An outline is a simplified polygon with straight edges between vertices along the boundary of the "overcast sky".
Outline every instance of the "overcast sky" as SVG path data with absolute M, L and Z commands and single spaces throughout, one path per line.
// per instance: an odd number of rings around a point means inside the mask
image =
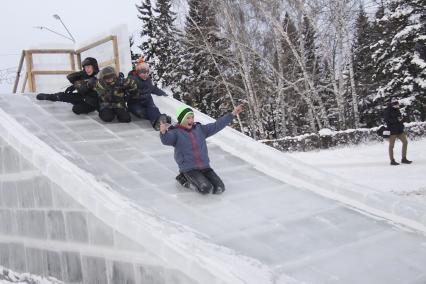
M 142 22 L 137 17 L 138 13 L 134 4 L 140 4 L 141 0 L 71 0 L 67 1 L 59 0 L 21 0 L 17 1 L 9 0 L 3 0 L 0 9 L 0 71 L 0 75 L 4 75 L 4 69 L 9 68 L 16 68 L 22 50 L 31 47 L 52 43 L 56 45 L 60 44 L 65 46 L 73 42 L 48 31 L 32 28 L 35 26 L 44 26 L 63 34 L 68 35 L 66 31 L 59 21 L 52 16 L 58 14 L 77 41 L 84 41 L 93 37 L 100 33 L 108 30 L 112 27 L 121 24 L 127 24 L 129 33 L 138 33 Z M 12 85 L 8 84 L 0 83 L 0 92 L 11 91 Z

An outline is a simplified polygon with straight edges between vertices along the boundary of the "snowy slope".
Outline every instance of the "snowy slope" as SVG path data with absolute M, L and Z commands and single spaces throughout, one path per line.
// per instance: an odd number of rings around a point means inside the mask
M 425 176 L 426 164 L 426 137 L 418 140 L 409 141 L 408 150 L 408 158 L 414 161 L 413 164 L 408 165 L 390 166 L 388 159 L 388 141 L 378 143 L 374 143 L 310 152 L 302 152 L 290 153 L 291 156 L 301 160 L 306 163 L 330 173 L 344 178 L 354 183 L 379 191 L 392 193 L 421 202 L 426 202 L 426 180 Z M 394 152 L 397 162 L 401 157 L 401 144 L 398 140 L 395 145 Z
M 32 157 L 34 161 L 49 161 L 50 165 L 38 164 L 40 170 L 72 193 L 78 201 L 100 219 L 114 226 L 133 240 L 142 242 L 162 258 L 189 273 L 196 273 L 196 269 L 181 265 L 198 262 L 215 273 L 223 273 L 222 283 L 419 283 L 426 281 L 423 265 L 426 261 L 426 238 L 424 234 L 393 223 L 421 229 L 425 220 L 416 220 L 417 213 L 423 216 L 416 204 L 352 184 L 317 168 L 306 165 L 293 158 L 253 141 L 229 128 L 208 140 L 212 164 L 227 185 L 227 190 L 222 196 L 202 196 L 178 187 L 174 180 L 177 170 L 173 157 L 172 148 L 160 144 L 158 135 L 146 121 L 135 121 L 129 124 L 102 123 L 96 115 L 78 116 L 71 113 L 68 104 L 35 101 L 33 93 L 26 96 L 1 95 L 0 100 L 2 127 L 8 131 L 8 140 L 18 142 L 17 150 L 25 154 L 24 148 L 34 142 L 36 147 L 51 156 Z M 160 98 L 157 102 L 161 110 L 172 113 L 177 103 L 169 98 Z M 17 123 L 24 127 L 26 134 L 17 134 L 11 125 Z M 162 255 L 161 247 L 173 248 L 178 253 Z M 207 121 L 211 119 L 197 113 L 197 120 Z M 387 207 L 391 204 L 401 206 L 390 212 Z M 75 175 L 79 177 L 78 184 L 70 185 Z

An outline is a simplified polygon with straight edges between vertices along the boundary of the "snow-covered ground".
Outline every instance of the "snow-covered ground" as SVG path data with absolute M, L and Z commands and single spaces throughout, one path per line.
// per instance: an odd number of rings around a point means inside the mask
M 362 185 L 379 191 L 390 192 L 419 201 L 426 202 L 426 137 L 419 140 L 409 141 L 407 158 L 413 161 L 411 165 L 401 164 L 398 166 L 392 166 L 389 164 L 388 151 L 388 142 L 364 144 L 318 151 L 308 152 L 295 152 L 290 155 L 322 170 L 349 180 L 354 183 Z M 399 162 L 401 158 L 401 148 L 402 144 L 397 140 L 394 150 L 395 159 Z
M 0 266 L 0 284 L 7 284 L 11 283 L 20 284 L 58 284 L 63 283 L 51 277 L 47 278 L 42 277 L 34 275 L 27 273 L 23 273 L 21 274 Z

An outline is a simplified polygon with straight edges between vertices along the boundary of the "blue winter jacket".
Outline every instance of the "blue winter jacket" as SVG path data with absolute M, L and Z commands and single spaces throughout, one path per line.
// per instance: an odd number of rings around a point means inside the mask
M 161 142 L 165 145 L 174 146 L 174 158 L 179 168 L 179 172 L 187 172 L 194 169 L 204 169 L 210 167 L 210 161 L 208 155 L 208 151 L 206 142 L 206 138 L 215 134 L 221 130 L 232 121 L 233 117 L 232 113 L 229 113 L 216 120 L 218 121 L 204 125 L 196 122 L 191 129 L 186 129 L 178 125 L 169 127 L 169 129 L 163 134 L 160 133 Z

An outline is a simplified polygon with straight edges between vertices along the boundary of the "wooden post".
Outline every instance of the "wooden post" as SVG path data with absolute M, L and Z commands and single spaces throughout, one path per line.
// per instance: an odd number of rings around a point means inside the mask
M 115 63 L 116 71 L 119 72 L 120 72 L 120 67 L 119 56 L 118 45 L 117 36 L 112 36 L 113 46 L 113 50 Z
M 70 58 L 71 70 L 76 70 L 75 67 L 75 61 L 74 54 L 72 53 L 68 54 L 70 55 Z
M 26 74 L 27 74 L 26 78 L 28 79 L 29 88 L 28 88 L 30 92 L 34 92 L 34 84 L 33 80 L 34 80 L 32 73 L 33 62 L 32 61 L 32 56 L 31 51 L 27 50 L 28 51 L 25 51 L 26 69 Z
M 22 83 L 21 93 L 24 93 L 25 91 L 25 89 L 28 77 L 28 73 L 26 71 L 24 78 L 23 85 Z
M 14 85 L 13 89 L 13 93 L 16 93 L 19 82 L 20 77 L 20 73 L 22 70 L 23 62 L 25 58 L 25 50 L 23 50 L 21 54 L 21 57 L 19 62 L 17 71 Z
M 81 53 L 77 53 L 77 60 L 78 70 L 81 70 L 82 69 L 81 58 Z

